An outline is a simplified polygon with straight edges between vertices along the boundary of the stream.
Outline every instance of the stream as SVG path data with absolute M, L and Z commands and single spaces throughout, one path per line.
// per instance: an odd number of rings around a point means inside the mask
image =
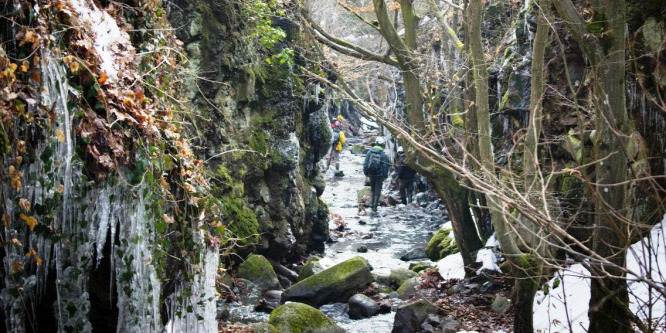
M 404 261 L 399 258 L 409 251 L 419 251 L 424 254 L 423 249 L 434 232 L 449 222 L 444 209 L 440 210 L 438 202 L 429 201 L 424 194 L 414 195 L 415 200 L 427 208 L 416 205 L 379 206 L 377 217 L 371 217 L 368 210 L 368 214 L 359 213 L 358 206 L 359 191 L 363 190 L 365 177 L 362 170 L 365 154 L 354 154 L 346 148 L 340 154 L 340 170 L 344 172 L 344 177 L 335 177 L 335 167 L 333 162 L 330 169 L 325 173 L 326 187 L 322 197 L 329 205 L 330 212 L 342 216 L 346 225 L 341 232 L 333 219 L 328 220 L 331 238 L 327 244 L 320 263 L 325 267 L 329 267 L 356 256 L 362 256 L 368 261 L 374 274 L 388 277 L 392 269 L 409 267 L 411 263 L 424 262 L 437 267 L 444 278 L 462 278 L 464 273 L 460 256 L 450 256 L 435 263 L 426 258 Z M 370 318 L 355 320 L 348 318 L 346 302 L 323 305 L 320 310 L 330 317 L 340 326 L 349 332 L 358 333 L 373 333 L 392 332 L 395 311 L 385 314 L 379 314 Z M 247 323 L 268 321 L 267 313 L 253 311 L 253 302 L 242 302 L 246 304 L 228 303 L 221 306 L 228 312 L 227 319 L 231 322 Z M 394 305 L 398 305 L 402 302 L 395 293 L 390 294 L 380 293 L 383 298 L 391 298 Z M 397 193 L 389 192 L 387 179 L 381 194 L 397 197 Z M 362 138 L 347 138 L 348 146 L 362 143 Z M 358 252 L 360 246 L 366 246 L 367 252 Z
M 378 207 L 379 216 L 375 217 L 358 213 L 358 193 L 364 186 L 363 164 L 364 154 L 353 154 L 348 150 L 343 150 L 340 156 L 340 169 L 344 172 L 344 177 L 335 177 L 333 163 L 325 176 L 327 185 L 322 197 L 329 205 L 332 213 L 339 214 L 344 218 L 346 226 L 343 232 L 331 232 L 331 236 L 338 242 L 327 243 L 323 260 L 330 260 L 330 264 L 336 264 L 355 256 L 361 256 L 367 259 L 376 274 L 388 275 L 391 269 L 400 268 L 409 268 L 410 263 L 419 262 L 435 263 L 427 259 L 419 259 L 411 261 L 404 261 L 399 258 L 409 250 L 423 249 L 432 234 L 448 221 L 444 212 L 435 204 L 428 202 L 427 209 L 411 205 L 383 206 Z M 391 332 L 395 312 L 382 314 L 365 319 L 351 320 L 346 313 L 346 304 L 330 304 L 321 307 L 322 311 L 333 318 L 339 325 L 350 332 Z M 349 138 L 346 142 L 350 145 L 361 143 L 359 138 Z M 338 227 L 331 218 L 329 227 L 333 231 Z M 382 195 L 388 194 L 388 179 L 382 191 Z M 361 253 L 356 250 L 362 246 L 367 247 L 367 252 Z

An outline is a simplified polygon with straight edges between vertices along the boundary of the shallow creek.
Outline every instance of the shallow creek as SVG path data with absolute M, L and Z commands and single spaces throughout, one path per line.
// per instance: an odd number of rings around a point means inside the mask
M 364 155 L 356 155 L 345 149 L 340 155 L 340 169 L 344 172 L 344 177 L 334 177 L 334 164 L 326 174 L 326 189 L 322 197 L 330 206 L 330 211 L 343 217 L 346 224 L 345 231 L 331 234 L 337 237 L 337 242 L 327 243 L 324 258 L 332 264 L 336 264 L 352 257 L 359 256 L 365 257 L 373 268 L 373 273 L 382 273 L 387 276 L 391 269 L 400 268 L 408 268 L 411 262 L 431 262 L 425 258 L 412 261 L 403 261 L 399 258 L 408 251 L 420 248 L 424 248 L 431 234 L 448 221 L 439 209 L 426 210 L 420 207 L 399 205 L 394 207 L 379 207 L 379 216 L 374 217 L 358 215 L 358 192 L 364 188 L 364 176 L 362 171 Z M 360 320 L 350 320 L 346 313 L 346 304 L 333 304 L 324 306 L 320 309 L 330 316 L 341 326 L 350 332 L 390 332 L 393 326 L 394 312 Z M 361 254 L 357 251 L 360 246 L 367 246 L 367 252 Z M 386 180 L 382 194 L 388 194 L 388 182 Z M 329 226 L 332 231 L 338 226 L 331 220 Z

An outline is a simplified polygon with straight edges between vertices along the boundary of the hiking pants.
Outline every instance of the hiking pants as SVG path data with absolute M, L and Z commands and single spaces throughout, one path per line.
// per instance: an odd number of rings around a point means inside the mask
M 370 183 L 372 196 L 371 203 L 371 207 L 373 211 L 376 211 L 378 205 L 380 200 L 382 187 L 384 178 L 380 176 L 370 176 Z
M 415 179 L 411 178 L 413 179 L 399 179 L 399 194 L 401 198 L 401 202 L 406 205 L 411 203 L 412 202 L 412 198 L 414 187 L 414 183 Z

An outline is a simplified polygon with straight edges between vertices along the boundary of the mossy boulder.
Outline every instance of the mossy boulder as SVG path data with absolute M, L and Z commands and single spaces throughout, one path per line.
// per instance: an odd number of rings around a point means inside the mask
M 351 146 L 350 151 L 354 154 L 359 154 L 357 155 L 363 154 L 364 150 L 366 149 L 363 145 L 357 144 Z
M 252 282 L 257 285 L 261 293 L 271 290 L 279 289 L 280 285 L 277 275 L 269 261 L 261 255 L 253 254 L 248 257 L 238 268 L 238 277 L 245 279 Z
M 428 263 L 412 263 L 411 265 L 410 263 L 409 269 L 413 271 L 418 273 L 422 271 L 424 271 L 428 269 L 434 268 L 434 266 Z
M 299 273 L 297 281 L 301 281 L 322 271 L 325 269 L 321 263 L 319 262 L 321 258 L 317 257 L 318 256 L 314 256 L 306 260 L 305 264 Z
M 418 275 L 417 273 L 408 269 L 402 268 L 398 268 L 396 269 L 392 269 L 390 273 L 389 280 L 389 285 L 393 288 L 398 288 L 406 281 L 411 278 L 417 277 Z
M 406 300 L 410 298 L 415 295 L 416 295 L 417 289 L 421 282 L 419 277 L 414 277 L 404 281 L 396 291 L 400 299 Z
M 302 303 L 292 302 L 281 306 L 271 312 L 268 323 L 276 328 L 281 333 L 303 333 L 308 332 L 329 333 L 346 332 L 331 319 L 314 307 Z
M 457 253 L 458 249 L 457 245 L 455 241 L 451 236 L 452 228 L 444 228 L 437 231 L 429 241 L 425 248 L 425 251 L 429 259 L 433 261 L 437 261 L 451 254 Z
M 280 331 L 274 326 L 270 324 L 266 323 L 255 323 L 251 325 L 252 331 L 254 333 L 280 333 Z
M 358 290 L 363 290 L 373 279 L 368 263 L 363 257 L 354 257 L 298 282 L 283 292 L 282 298 L 282 302 L 292 301 L 305 303 L 317 307 L 330 303 L 347 302 L 350 297 Z

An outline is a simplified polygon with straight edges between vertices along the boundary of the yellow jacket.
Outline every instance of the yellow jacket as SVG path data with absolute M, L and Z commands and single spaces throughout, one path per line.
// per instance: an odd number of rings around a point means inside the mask
M 342 149 L 342 147 L 345 141 L 345 137 L 343 131 L 340 131 L 339 134 L 339 139 L 338 143 L 335 148 L 336 151 L 341 151 Z

